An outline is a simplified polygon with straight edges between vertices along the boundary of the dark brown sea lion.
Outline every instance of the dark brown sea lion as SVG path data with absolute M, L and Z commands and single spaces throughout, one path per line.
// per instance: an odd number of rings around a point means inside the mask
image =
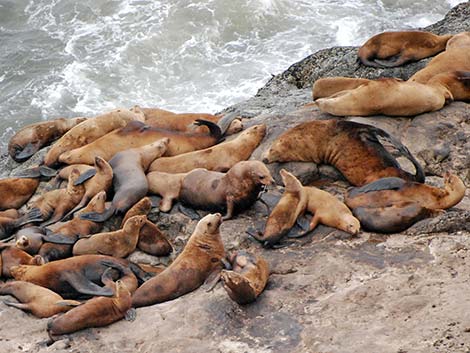
M 125 127 L 112 132 L 83 147 L 64 153 L 60 156 L 59 160 L 64 163 L 69 164 L 75 164 L 79 163 L 88 164 L 93 164 L 95 156 L 100 156 L 108 161 L 117 153 L 128 149 L 141 147 L 147 145 L 164 138 L 169 138 L 170 140 L 165 156 L 172 156 L 184 153 L 209 147 L 217 143 L 221 140 L 222 136 L 221 130 L 216 124 L 206 121 L 198 120 L 198 124 L 209 126 L 210 134 L 186 134 L 181 132 L 149 127 L 143 123 L 136 121 L 130 123 Z
M 65 312 L 76 306 L 81 304 L 80 302 L 71 300 L 64 300 L 61 296 L 46 288 L 24 281 L 12 281 L 5 283 L 0 283 L 0 295 L 10 295 L 16 298 L 20 303 L 4 301 L 5 304 L 31 313 L 38 318 L 45 318 L 50 317 L 59 313 Z
M 256 256 L 243 251 L 238 251 L 231 255 L 230 260 L 232 266 L 232 270 L 222 270 L 221 276 L 224 288 L 227 292 L 231 299 L 241 305 L 253 302 L 259 296 L 266 286 L 270 273 L 269 266 L 266 260 L 260 256 Z
M 266 129 L 266 125 L 256 125 L 247 129 L 241 133 L 235 138 L 227 142 L 221 143 L 208 148 L 171 157 L 162 157 L 155 160 L 149 167 L 149 171 L 156 171 L 170 173 L 185 173 L 197 168 L 203 168 L 214 171 L 225 172 L 238 162 L 243 160 L 247 160 L 255 149 L 261 142 L 265 135 Z
M 370 81 L 369 79 L 358 78 L 340 77 L 324 77 L 326 78 L 321 78 L 315 81 L 312 87 L 312 92 L 313 100 L 333 96 L 339 92 L 354 89 Z
M 32 256 L 12 244 L 4 243 L 0 243 L 0 255 L 1 259 L 0 263 L 1 267 L 1 277 L 8 278 L 12 277 L 11 268 L 20 265 L 30 265 L 34 266 L 43 265 L 44 261 L 41 256 L 38 255 Z
M 282 162 L 299 161 L 331 164 L 339 170 L 352 185 L 359 186 L 378 179 L 389 176 L 395 176 L 419 182 L 424 182 L 424 171 L 405 146 L 381 129 L 369 125 L 348 121 L 332 119 L 330 120 L 313 121 L 302 123 L 285 132 L 274 141 L 265 156 L 265 162 L 269 163 L 276 162 Z M 379 141 L 379 137 L 388 140 L 401 154 L 412 162 L 416 170 L 415 176 L 401 169 L 397 161 L 383 146 Z
M 174 261 L 170 266 L 161 273 L 149 280 L 137 289 L 132 298 L 132 305 L 135 307 L 147 306 L 174 299 L 196 289 L 204 283 L 208 277 L 216 271 L 220 271 L 222 267 L 222 260 L 225 256 L 225 251 L 219 231 L 219 227 L 222 221 L 221 214 L 209 214 L 200 220 L 182 252 Z
M 444 50 L 448 40 L 454 35 L 444 35 L 440 36 L 429 32 L 417 31 L 401 31 L 399 32 L 385 32 L 374 36 L 368 40 L 359 49 L 358 54 L 359 58 L 364 65 L 376 67 L 392 67 L 399 66 L 412 61 L 416 61 L 436 54 Z
M 134 107 L 132 110 L 122 109 L 118 109 L 86 120 L 71 129 L 58 140 L 47 153 L 44 160 L 45 165 L 52 166 L 56 164 L 61 154 L 67 151 L 81 147 L 94 141 L 100 137 L 116 129 L 123 127 L 130 121 L 144 121 L 145 118 L 143 113 L 138 107 Z M 87 164 L 93 164 L 93 159 L 92 161 Z
M 226 215 L 222 218 L 229 219 L 236 213 L 249 207 L 254 203 L 263 187 L 273 184 L 274 181 L 269 171 L 261 161 L 242 161 L 237 163 L 226 173 L 215 172 L 204 169 L 196 169 L 188 173 L 173 174 L 156 172 L 149 173 L 147 177 L 149 184 L 149 191 L 163 197 L 160 207 L 160 211 L 167 212 L 171 207 L 172 201 L 176 196 L 181 202 L 197 209 L 214 210 L 226 210 Z
M 86 118 L 80 117 L 69 119 L 63 118 L 31 124 L 26 126 L 21 129 L 9 140 L 8 151 L 11 158 L 20 163 L 26 161 L 40 149 L 60 137 L 75 126 L 86 120 Z
M 135 266 L 126 260 L 102 255 L 83 255 L 50 262 L 40 266 L 21 265 L 12 267 L 10 271 L 13 277 L 17 280 L 27 281 L 50 289 L 59 294 L 65 298 L 75 298 L 83 295 L 102 296 L 113 296 L 113 290 L 107 287 L 101 286 L 101 279 L 103 274 L 109 267 L 118 268 L 118 278 L 125 283 L 128 289 L 132 292 L 137 288 L 138 284 L 137 279 L 133 272 L 136 271 Z
M 32 212 L 22 216 L 14 218 L 7 217 L 3 216 L 0 216 L 0 239 L 8 238 L 13 234 L 15 230 L 24 225 L 29 223 L 38 222 L 42 222 L 41 214 L 38 212 Z

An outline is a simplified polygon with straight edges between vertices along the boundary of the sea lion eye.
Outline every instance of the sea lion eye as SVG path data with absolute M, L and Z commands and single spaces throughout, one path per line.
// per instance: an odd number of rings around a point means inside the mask
M 263 179 L 265 178 L 265 176 L 261 176 L 258 178 Z
M 213 224 L 210 222 L 206 225 L 211 226 Z

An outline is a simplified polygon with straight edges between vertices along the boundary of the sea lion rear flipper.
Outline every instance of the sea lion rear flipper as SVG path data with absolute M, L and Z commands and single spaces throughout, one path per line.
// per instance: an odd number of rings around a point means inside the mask
M 193 220 L 200 220 L 201 218 L 201 217 L 194 209 L 183 206 L 181 203 L 177 203 L 179 204 L 177 206 L 179 211 Z
M 13 302 L 5 300 L 3 303 L 8 306 L 14 307 L 18 309 L 29 311 L 30 309 L 28 305 L 29 304 Z
M 396 177 L 388 177 L 386 178 L 382 178 L 370 183 L 360 187 L 354 187 L 348 191 L 348 198 L 352 198 L 364 193 L 379 191 L 386 190 L 398 190 L 403 187 L 406 183 L 406 181 L 400 178 Z
M 397 54 L 386 59 L 374 59 L 374 62 L 380 65 L 381 67 L 386 68 L 390 68 L 400 66 L 410 61 L 412 58 L 409 57 L 401 54 Z
M 16 227 L 19 227 L 26 224 L 36 222 L 42 222 L 43 220 L 42 215 L 40 209 L 36 208 L 33 208 L 27 213 L 16 220 L 15 223 Z
M 20 178 L 39 178 L 41 175 L 39 168 L 40 167 L 34 167 L 23 170 L 20 171 L 20 172 L 13 174 L 13 177 Z
M 92 168 L 80 174 L 76 181 L 75 181 L 73 185 L 75 186 L 80 185 L 91 178 L 95 175 L 96 175 L 96 168 Z
M 68 271 L 62 273 L 63 278 L 67 281 L 68 284 L 72 287 L 78 292 L 85 295 L 99 296 L 103 296 L 110 297 L 114 295 L 114 291 L 110 288 L 106 287 L 101 287 L 90 281 L 85 277 L 81 274 L 72 271 Z
M 67 307 L 74 307 L 84 304 L 78 301 L 72 300 L 60 300 L 55 303 L 55 305 Z
M 47 242 L 56 244 L 73 245 L 78 240 L 77 237 L 68 236 L 58 233 L 51 233 L 49 234 L 41 236 L 43 240 Z
M 126 321 L 134 322 L 133 321 L 135 320 L 137 313 L 136 309 L 135 308 L 131 308 L 126 312 L 124 317 Z
M 80 219 L 91 221 L 99 223 L 105 222 L 107 220 L 113 215 L 115 211 L 115 207 L 111 206 L 110 208 L 106 210 L 102 213 L 95 212 L 91 212 L 80 214 Z
M 15 161 L 20 162 L 24 162 L 34 155 L 38 150 L 40 146 L 40 142 L 34 143 L 28 142 L 21 151 L 14 156 Z
M 56 176 L 57 174 L 57 170 L 53 169 L 43 165 L 42 164 L 39 168 L 40 175 L 46 178 L 51 178 Z

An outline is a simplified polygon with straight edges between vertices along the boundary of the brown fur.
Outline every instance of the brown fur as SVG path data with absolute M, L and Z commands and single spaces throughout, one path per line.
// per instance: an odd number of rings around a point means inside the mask
M 354 89 L 370 81 L 369 79 L 358 78 L 338 77 L 328 77 L 324 78 L 321 78 L 315 81 L 312 87 L 312 92 L 313 100 L 332 96 L 340 92 L 348 90 Z
M 23 205 L 29 200 L 36 190 L 40 182 L 40 180 L 36 178 L 17 178 L 13 177 L 0 180 L 0 210 L 4 210 L 13 208 L 16 209 L 20 208 Z
M 44 260 L 38 255 L 32 256 L 20 249 L 11 244 L 6 244 L 4 243 L 0 245 L 0 253 L 1 259 L 0 263 L 1 265 L 2 277 L 10 278 L 12 275 L 11 268 L 15 266 L 22 265 L 28 265 L 37 266 L 43 264 Z
M 219 228 L 222 218 L 220 214 L 209 214 L 200 220 L 184 249 L 171 265 L 161 273 L 144 283 L 134 294 L 132 300 L 134 307 L 146 306 L 174 299 L 196 289 L 203 284 L 210 274 L 221 269 L 221 261 L 225 256 L 225 252 L 222 240 L 219 232 Z

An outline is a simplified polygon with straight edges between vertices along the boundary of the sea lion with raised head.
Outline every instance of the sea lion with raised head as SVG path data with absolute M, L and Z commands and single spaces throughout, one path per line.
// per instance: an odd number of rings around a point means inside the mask
M 369 125 L 348 121 L 331 119 L 329 120 L 313 121 L 302 123 L 280 135 L 272 144 L 265 155 L 264 159 L 266 163 L 298 161 L 330 164 L 337 168 L 352 185 L 359 186 L 378 179 L 389 176 L 395 176 L 424 183 L 424 172 L 422 168 L 406 147 L 383 130 Z M 396 160 L 382 145 L 379 138 L 387 139 L 397 150 L 403 156 L 412 162 L 416 170 L 414 175 L 402 170 Z
M 215 171 L 224 172 L 228 170 L 239 161 L 246 160 L 250 157 L 252 153 L 261 142 L 265 135 L 266 131 L 266 125 L 254 125 L 241 133 L 233 139 L 202 150 L 195 151 L 171 157 L 162 157 L 155 160 L 149 167 L 149 172 L 156 171 L 170 173 L 185 173 L 197 168 L 204 168 L 208 170 Z
M 382 68 L 385 67 L 396 67 L 412 61 L 417 61 L 424 58 L 432 56 L 446 49 L 447 41 L 454 35 L 436 35 L 430 32 L 416 31 L 400 31 L 398 32 L 385 32 L 375 35 L 359 48 L 358 56 L 363 65 Z
M 266 286 L 270 274 L 269 265 L 263 257 L 250 254 L 245 251 L 237 251 L 231 255 L 229 259 L 232 266 L 232 270 L 222 270 L 221 277 L 224 289 L 226 290 L 231 299 L 241 305 L 253 302 L 259 296 Z
M 144 114 L 139 107 L 135 107 L 130 110 L 126 109 L 117 109 L 112 111 L 89 119 L 77 125 L 64 134 L 52 147 L 47 153 L 44 160 L 45 165 L 52 166 L 56 164 L 60 155 L 67 151 L 75 149 L 90 143 L 110 132 L 116 129 L 124 127 L 128 122 L 135 121 L 139 121 L 143 122 L 145 118 Z M 93 160 L 92 162 L 87 164 L 93 164 Z
M 58 294 L 46 288 L 24 281 L 12 281 L 5 283 L 0 283 L 0 295 L 10 295 L 17 299 L 19 303 L 8 301 L 3 301 L 6 305 L 32 313 L 35 316 L 39 318 L 45 318 L 53 316 L 59 313 L 65 312 L 76 306 L 80 305 L 80 302 L 72 300 L 65 300 Z
M 199 221 L 196 227 L 184 249 L 168 268 L 156 276 L 147 281 L 137 289 L 132 298 L 132 303 L 133 307 L 139 307 L 151 305 L 174 299 L 183 295 L 196 289 L 204 283 L 210 275 L 222 269 L 222 262 L 225 257 L 225 252 L 223 243 L 220 235 L 219 228 L 222 221 L 222 217 L 219 213 L 207 215 Z
M 16 240 L 15 245 L 20 249 L 26 251 L 29 255 L 34 255 L 38 254 L 39 250 L 43 244 L 43 237 L 45 234 L 44 228 L 37 226 L 34 226 L 21 229 L 15 234 Z
M 8 152 L 12 159 L 20 163 L 26 161 L 40 149 L 60 137 L 75 126 L 85 121 L 87 118 L 80 117 L 68 119 L 63 118 L 31 124 L 24 127 L 15 133 L 15 134 L 10 140 L 8 146 Z

